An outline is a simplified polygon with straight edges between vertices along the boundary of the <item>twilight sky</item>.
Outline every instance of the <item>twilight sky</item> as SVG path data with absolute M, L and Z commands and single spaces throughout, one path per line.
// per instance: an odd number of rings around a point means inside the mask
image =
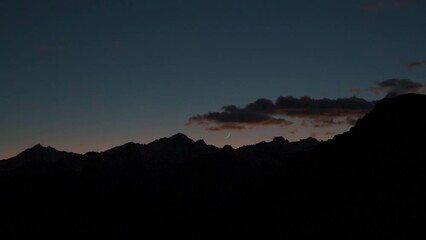
M 325 139 L 349 129 L 355 120 L 373 106 L 376 99 L 408 92 L 423 92 L 426 78 L 426 0 L 350 0 L 344 1 L 224 0 L 154 0 L 150 1 L 122 0 L 109 1 L 103 0 L 0 0 L 0 159 L 10 157 L 38 143 L 73 152 L 99 151 L 131 141 L 144 143 L 180 132 L 194 139 L 204 139 L 208 144 L 241 146 L 280 136 L 293 140 L 312 136 Z

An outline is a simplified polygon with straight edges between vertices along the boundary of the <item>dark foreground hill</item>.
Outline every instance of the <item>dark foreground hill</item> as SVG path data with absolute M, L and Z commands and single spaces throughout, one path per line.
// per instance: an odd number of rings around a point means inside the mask
M 9 160 L 0 162 L 0 231 L 3 239 L 41 238 L 69 239 L 86 238 L 143 239 L 181 237 L 197 239 L 309 239 L 325 237 L 335 239 L 424 239 L 426 235 L 426 138 L 426 118 L 423 113 L 426 106 L 426 96 L 409 94 L 390 99 L 385 99 L 378 102 L 375 108 L 356 124 L 350 131 L 336 137 L 331 141 L 319 143 L 312 139 L 291 143 L 282 138 L 276 138 L 271 142 L 235 149 L 228 147 L 222 149 L 207 145 L 202 140 L 194 141 L 181 134 L 144 144 L 129 143 L 101 153 L 88 153 L 83 155 L 61 152 L 49 147 L 36 146 Z

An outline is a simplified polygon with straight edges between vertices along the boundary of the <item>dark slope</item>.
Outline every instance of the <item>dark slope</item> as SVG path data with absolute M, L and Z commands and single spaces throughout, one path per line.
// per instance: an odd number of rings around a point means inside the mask
M 357 123 L 350 131 L 336 136 L 333 140 L 321 144 L 316 150 L 311 153 L 315 158 L 321 158 L 314 167 L 324 166 L 324 168 L 334 169 L 339 172 L 343 173 L 346 171 L 355 173 L 356 171 L 372 175 L 395 174 L 399 175 L 404 174 L 403 178 L 406 179 L 412 177 L 421 176 L 424 169 L 426 152 L 424 149 L 426 146 L 426 116 L 423 109 L 426 105 L 426 96 L 417 94 L 408 94 L 393 98 L 387 98 L 379 101 L 374 109 L 361 119 Z
M 330 147 L 326 150 L 333 149 L 333 152 L 340 149 L 338 147 L 355 150 L 355 145 L 359 146 L 359 150 L 366 151 L 371 151 L 381 153 L 393 152 L 418 153 L 426 141 L 425 135 L 426 131 L 426 116 L 424 108 L 426 104 L 426 96 L 417 94 L 407 94 L 392 98 L 387 98 L 377 102 L 376 107 L 363 118 L 358 121 L 356 125 L 348 132 L 337 136 L 327 144 Z
M 161 139 L 145 145 L 131 143 L 100 153 L 90 153 L 61 161 L 56 158 L 37 161 L 37 165 L 26 163 L 13 170 L 0 172 L 0 203 L 4 208 L 0 230 L 6 238 L 42 237 L 47 238 L 111 238 L 120 239 L 182 237 L 198 239 L 310 239 L 323 237 L 337 239 L 425 239 L 426 209 L 425 138 L 426 118 L 421 114 L 426 105 L 426 96 L 410 94 L 379 101 L 374 109 L 362 119 L 348 132 L 338 136 L 308 152 L 317 142 L 309 140 L 293 144 L 281 138 L 238 149 L 226 148 L 221 149 L 207 145 L 202 141 L 194 141 L 181 134 Z M 47 220 L 39 222 L 39 216 L 44 216 Z
M 408 94 L 394 98 L 384 99 L 378 102 L 375 108 L 357 123 L 349 132 L 336 136 L 333 140 L 322 144 L 314 151 L 310 153 L 311 157 L 303 163 L 307 185 L 313 189 L 310 196 L 313 201 L 309 204 L 316 209 L 328 209 L 327 213 L 317 212 L 318 221 L 327 216 L 331 222 L 324 222 L 319 232 L 338 228 L 346 233 L 350 232 L 359 239 L 364 238 L 417 239 L 425 238 L 424 224 L 426 223 L 426 150 L 426 116 L 423 112 L 426 106 L 426 95 Z M 317 223 L 312 223 L 314 229 Z

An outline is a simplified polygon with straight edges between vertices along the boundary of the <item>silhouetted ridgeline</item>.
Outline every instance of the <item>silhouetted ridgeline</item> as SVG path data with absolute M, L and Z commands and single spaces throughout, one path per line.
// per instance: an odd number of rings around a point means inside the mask
M 293 143 L 279 137 L 268 143 L 261 143 L 236 149 L 229 147 L 219 148 L 205 144 L 202 140 L 194 141 L 181 134 L 157 140 L 148 144 L 129 143 L 101 153 L 73 154 L 38 145 L 6 161 L 0 161 L 0 203 L 2 207 L 0 233 L 4 239 L 34 238 L 39 237 L 57 239 L 93 238 L 138 239 L 143 238 L 184 237 L 198 239 L 312 239 L 321 237 L 347 239 L 424 239 L 426 219 L 426 139 L 426 118 L 423 113 L 426 108 L 426 95 L 409 94 L 379 101 L 374 109 L 356 124 L 349 132 L 336 136 L 333 140 L 319 143 L 312 138 Z

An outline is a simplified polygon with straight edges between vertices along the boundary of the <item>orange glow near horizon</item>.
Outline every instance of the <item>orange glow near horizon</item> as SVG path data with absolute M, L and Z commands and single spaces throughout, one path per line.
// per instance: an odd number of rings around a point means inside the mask
M 147 144 L 157 139 L 165 137 L 169 137 L 179 132 L 182 132 L 195 141 L 202 139 L 208 144 L 220 147 L 227 145 L 237 148 L 246 145 L 252 145 L 263 141 L 268 142 L 272 141 L 274 137 L 281 136 L 290 141 L 296 141 L 310 137 L 313 137 L 319 140 L 326 140 L 330 139 L 336 135 L 349 130 L 350 126 L 346 125 L 318 128 L 303 126 L 299 122 L 290 126 L 282 127 L 277 126 L 259 127 L 244 130 L 222 131 L 205 131 L 204 129 L 184 128 L 180 129 L 175 132 L 163 132 L 161 136 L 148 134 L 142 138 L 138 137 L 136 133 L 131 136 L 100 136 L 89 138 L 69 138 L 66 142 L 43 139 L 39 141 L 33 140 L 25 143 L 21 143 L 13 149 L 5 149 L 0 152 L 0 159 L 7 159 L 15 156 L 26 149 L 30 148 L 37 144 L 45 146 L 50 146 L 60 151 L 73 152 L 83 154 L 89 152 L 101 152 L 124 144 L 130 142 L 134 142 L 142 144 Z M 228 133 L 230 135 L 227 139 Z

